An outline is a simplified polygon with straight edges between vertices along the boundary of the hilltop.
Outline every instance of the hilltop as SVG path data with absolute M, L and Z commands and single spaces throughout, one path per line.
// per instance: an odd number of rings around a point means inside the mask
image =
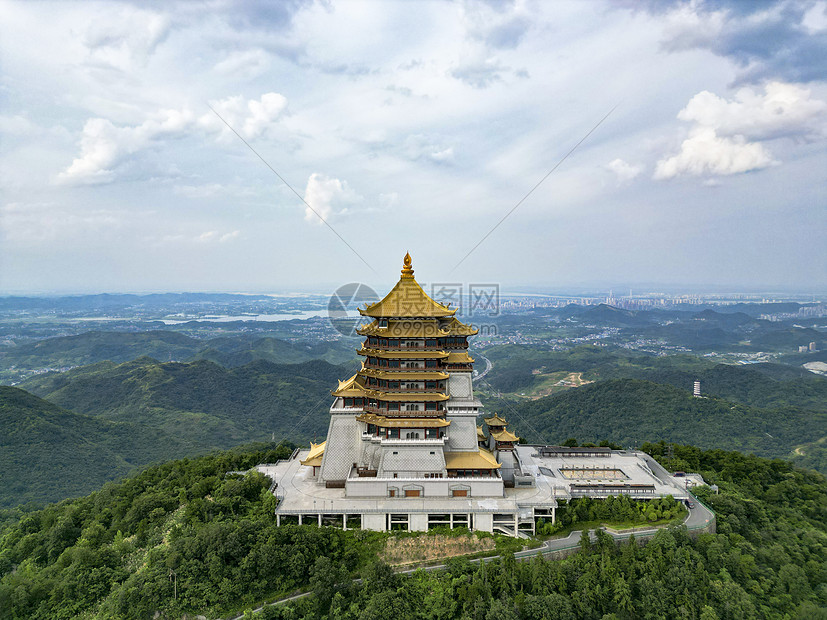
M 311 526 L 275 526 L 270 481 L 255 471 L 244 476 L 231 473 L 290 455 L 292 445 L 262 446 L 158 465 L 80 499 L 65 501 L 34 512 L 7 513 L 0 534 L 0 607 L 11 620 L 81 617 L 181 617 L 184 613 L 227 617 L 297 590 L 311 590 L 312 596 L 282 607 L 269 607 L 260 618 L 377 620 L 385 618 L 595 618 L 671 617 L 678 608 L 688 617 L 708 619 L 759 617 L 817 618 L 827 604 L 827 482 L 822 475 L 784 463 L 725 451 L 705 451 L 689 446 L 675 446 L 673 459 L 664 458 L 662 444 L 646 445 L 668 467 L 692 468 L 720 487 L 720 496 L 703 489 L 698 494 L 716 510 L 718 533 L 691 540 L 682 528 L 663 531 L 642 548 L 631 542 L 618 548 L 603 534 L 594 548 L 583 542 L 581 552 L 563 560 L 514 561 L 513 555 L 475 566 L 465 560 L 451 560 L 446 571 L 398 575 L 376 559 L 388 539 L 411 540 L 411 536 Z M 597 508 L 596 499 L 575 509 Z M 361 574 L 363 583 L 350 582 Z

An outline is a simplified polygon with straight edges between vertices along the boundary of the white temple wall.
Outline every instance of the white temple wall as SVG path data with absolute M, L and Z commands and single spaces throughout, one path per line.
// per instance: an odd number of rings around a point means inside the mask
M 354 462 L 358 462 L 360 449 L 361 431 L 359 423 L 352 414 L 336 414 L 332 413 L 319 477 L 320 481 L 337 480 L 343 480 L 347 478 Z
M 394 446 L 382 446 L 382 453 L 378 472 L 379 476 L 390 476 L 394 474 L 402 478 L 421 478 L 427 473 L 446 473 L 442 446 L 392 445 Z
M 409 516 L 409 531 L 428 531 L 428 513 L 411 513 Z
M 383 498 L 389 497 L 389 490 L 393 489 L 395 493 L 394 500 L 398 500 L 400 505 L 399 512 L 405 512 L 404 505 L 405 501 L 426 498 L 452 498 L 454 489 L 467 491 L 467 498 L 490 497 L 504 497 L 503 481 L 499 478 L 451 478 L 433 479 L 392 477 L 382 478 L 349 478 L 346 483 L 345 492 L 345 497 L 362 498 L 366 497 Z M 419 496 L 405 498 L 405 491 L 409 489 L 419 491 Z
M 448 389 L 448 393 L 451 398 L 461 400 L 473 400 L 472 379 L 470 372 L 449 372 Z
M 452 424 L 448 427 L 448 442 L 446 446 L 446 450 L 451 451 L 477 451 L 478 447 L 476 427 L 476 413 L 464 413 L 460 414 L 451 412 L 450 409 L 446 417 Z
M 386 531 L 386 513 L 366 513 L 362 515 L 362 529 L 376 531 Z
M 480 531 L 493 532 L 493 513 L 474 513 L 474 529 Z

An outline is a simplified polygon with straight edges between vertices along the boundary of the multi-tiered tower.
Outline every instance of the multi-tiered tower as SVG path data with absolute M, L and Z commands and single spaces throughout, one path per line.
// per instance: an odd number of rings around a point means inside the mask
M 476 419 L 482 407 L 472 391 L 473 358 L 468 355 L 468 338 L 478 331 L 454 318 L 457 310 L 432 300 L 414 279 L 410 256 L 406 253 L 400 280 L 382 300 L 359 310 L 370 322 L 357 331 L 366 338 L 358 353 L 364 357 L 361 369 L 332 392 L 335 400 L 330 410 L 331 418 L 326 442 L 315 447 L 302 463 L 311 467 L 319 482 L 333 488 L 344 487 L 348 496 L 388 496 L 392 497 L 503 495 L 503 483 L 498 471 L 501 466 L 493 454 L 478 442 Z

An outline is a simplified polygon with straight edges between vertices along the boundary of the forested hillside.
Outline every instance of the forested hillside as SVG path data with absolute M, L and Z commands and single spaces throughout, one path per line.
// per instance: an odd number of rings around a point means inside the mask
M 495 365 L 485 381 L 495 388 L 504 392 L 524 391 L 543 379 L 543 374 L 562 371 L 583 373 L 587 380 L 595 381 L 624 378 L 639 379 L 672 385 L 691 392 L 694 381 L 701 380 L 703 394 L 716 396 L 739 403 L 761 407 L 776 407 L 791 406 L 820 411 L 827 411 L 827 377 L 819 376 L 800 367 L 778 364 L 727 365 L 690 355 L 655 356 L 590 346 L 582 346 L 564 351 L 556 351 L 541 347 L 525 347 L 509 345 L 489 348 L 484 352 Z
M 136 446 L 141 444 L 132 425 L 104 420 L 69 412 L 20 389 L 0 385 L 0 507 L 6 507 L 29 501 L 43 502 L 84 495 L 101 486 L 105 481 L 120 477 L 133 470 Z
M 595 548 L 584 543 L 583 552 L 563 560 L 515 562 L 512 556 L 482 566 L 455 559 L 447 571 L 398 576 L 375 558 L 388 535 L 306 526 L 275 527 L 268 479 L 255 473 L 241 476 L 228 473 L 288 455 L 293 446 L 265 447 L 173 462 L 151 468 L 120 484 L 109 484 L 94 494 L 29 513 L 6 513 L 0 536 L 0 610 L 10 619 L 125 618 L 179 617 L 184 613 L 224 616 L 297 589 L 312 589 L 313 596 L 288 606 L 266 608 L 260 618 L 335 618 L 360 620 L 398 618 L 551 619 L 702 618 L 706 620 L 737 618 L 822 618 L 827 612 L 827 482 L 823 476 L 788 464 L 736 453 L 675 446 L 672 460 L 664 459 L 665 444 L 645 446 L 668 466 L 696 470 L 720 487 L 720 496 L 703 489 L 699 494 L 717 511 L 718 533 L 691 540 L 682 528 L 662 532 L 642 548 L 632 543 L 617 547 L 603 535 Z M 365 578 L 361 586 L 349 580 L 359 573 Z
M 276 435 L 299 443 L 323 437 L 327 429 L 331 387 L 350 370 L 321 361 L 281 365 L 260 361 L 230 370 L 209 361 L 186 363 L 161 363 L 146 357 L 122 364 L 106 362 L 69 371 L 38 376 L 24 384 L 48 401 L 18 388 L 0 387 L 0 449 L 0 507 L 31 501 L 56 501 L 90 492 L 105 481 L 118 479 L 140 466 L 231 447 L 245 441 L 267 440 Z
M 122 364 L 105 362 L 64 372 L 39 376 L 20 384 L 24 388 L 69 410 L 111 420 L 128 421 L 143 425 L 150 424 L 167 434 L 173 434 L 194 449 L 201 445 L 228 447 L 241 441 L 266 438 L 273 433 L 299 442 L 326 432 L 331 387 L 347 376 L 349 369 L 318 360 L 299 364 L 276 364 L 260 361 L 229 369 L 209 361 L 182 363 L 162 363 L 146 357 Z
M 704 448 L 729 448 L 771 457 L 787 456 L 795 445 L 821 437 L 827 427 L 827 413 L 818 413 L 793 407 L 773 408 L 760 408 L 743 405 L 716 398 L 693 398 L 690 392 L 667 385 L 646 381 L 625 379 L 598 382 L 535 401 L 514 402 L 501 412 L 511 417 L 512 426 L 531 443 L 541 437 L 543 443 L 558 443 L 572 437 L 582 441 L 605 439 L 624 446 L 638 446 L 645 438 L 682 443 L 692 442 Z
M 781 456 L 827 473 L 827 379 L 796 366 L 773 364 L 727 365 L 688 355 L 655 356 L 583 345 L 563 352 L 541 347 L 500 346 L 485 350 L 495 366 L 482 383 L 489 391 L 488 406 L 505 410 L 514 410 L 527 421 L 528 432 L 535 428 L 544 441 L 560 441 L 573 436 L 583 441 L 598 437 L 629 445 L 634 444 L 641 435 L 680 442 L 693 442 L 706 447 L 738 448 L 766 456 Z M 551 396 L 528 402 L 518 394 L 529 392 L 553 373 L 582 372 L 583 380 L 597 383 L 574 389 L 560 388 Z M 700 380 L 704 399 L 690 399 L 694 380 Z M 511 402 L 507 406 L 490 397 L 493 388 L 502 391 Z M 690 428 L 686 423 L 695 419 L 704 421 L 702 425 Z M 624 379 L 644 380 L 648 388 L 637 382 L 624 383 Z M 579 413 L 570 417 L 566 415 L 566 406 Z
M 62 369 L 93 364 L 104 361 L 120 363 L 147 356 L 161 361 L 183 361 L 199 359 L 208 359 L 227 367 L 235 367 L 259 360 L 285 364 L 299 363 L 320 358 L 336 365 L 355 358 L 355 343 L 349 340 L 310 343 L 290 342 L 276 338 L 257 335 L 237 335 L 205 339 L 167 330 L 152 330 L 139 332 L 95 331 L 69 336 L 49 338 L 17 345 L 5 345 L 0 350 L 0 378 L 7 382 L 25 375 L 27 370 L 40 369 Z

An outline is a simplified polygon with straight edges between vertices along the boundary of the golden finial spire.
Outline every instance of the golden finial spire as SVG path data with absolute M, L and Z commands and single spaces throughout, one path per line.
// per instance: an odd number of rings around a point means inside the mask
M 412 261 L 409 253 L 406 252 L 406 254 L 403 260 L 403 268 L 401 272 L 403 278 L 413 278 L 414 271 L 412 268 Z

